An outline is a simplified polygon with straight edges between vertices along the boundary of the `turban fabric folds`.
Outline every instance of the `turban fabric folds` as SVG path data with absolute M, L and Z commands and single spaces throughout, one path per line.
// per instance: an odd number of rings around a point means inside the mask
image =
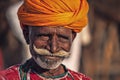
M 89 9 L 88 4 L 86 0 L 24 0 L 24 2 L 20 8 L 19 7 L 18 13 L 18 17 L 20 21 L 20 22 L 22 25 L 39 26 L 61 26 L 74 30 L 75 32 L 79 32 L 86 26 L 87 22 L 87 19 L 88 7 Z

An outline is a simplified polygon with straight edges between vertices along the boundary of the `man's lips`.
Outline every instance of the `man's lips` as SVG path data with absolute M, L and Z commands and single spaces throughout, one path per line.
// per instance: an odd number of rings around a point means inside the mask
M 49 56 L 44 56 L 44 58 L 52 60 L 56 60 L 61 59 L 59 57 Z
M 62 57 L 55 56 L 47 55 L 42 55 L 36 54 L 36 56 L 46 59 L 53 60 L 58 60 L 64 58 Z

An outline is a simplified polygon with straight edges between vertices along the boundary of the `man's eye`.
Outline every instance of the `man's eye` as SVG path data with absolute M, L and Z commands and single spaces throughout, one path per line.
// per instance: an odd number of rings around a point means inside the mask
M 41 36 L 41 39 L 44 40 L 48 40 L 50 38 L 47 36 Z
M 70 40 L 68 38 L 60 37 L 59 36 L 59 41 L 64 42 L 68 42 Z
M 47 41 L 49 38 L 49 36 L 45 35 L 37 35 L 37 38 L 40 40 Z

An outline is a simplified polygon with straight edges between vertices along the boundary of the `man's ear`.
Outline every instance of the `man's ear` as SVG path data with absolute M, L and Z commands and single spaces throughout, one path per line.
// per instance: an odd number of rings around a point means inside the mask
M 27 44 L 29 44 L 29 27 L 28 26 L 24 26 L 23 30 L 23 34 Z
M 77 34 L 77 33 L 73 31 L 72 34 L 72 40 L 74 40 Z

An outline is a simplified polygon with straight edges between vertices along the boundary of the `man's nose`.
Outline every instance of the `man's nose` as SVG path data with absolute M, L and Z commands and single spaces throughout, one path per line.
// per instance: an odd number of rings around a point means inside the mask
M 50 48 L 52 53 L 54 53 L 58 51 L 59 50 L 58 39 L 57 35 L 53 35 L 51 41 L 51 43 Z

